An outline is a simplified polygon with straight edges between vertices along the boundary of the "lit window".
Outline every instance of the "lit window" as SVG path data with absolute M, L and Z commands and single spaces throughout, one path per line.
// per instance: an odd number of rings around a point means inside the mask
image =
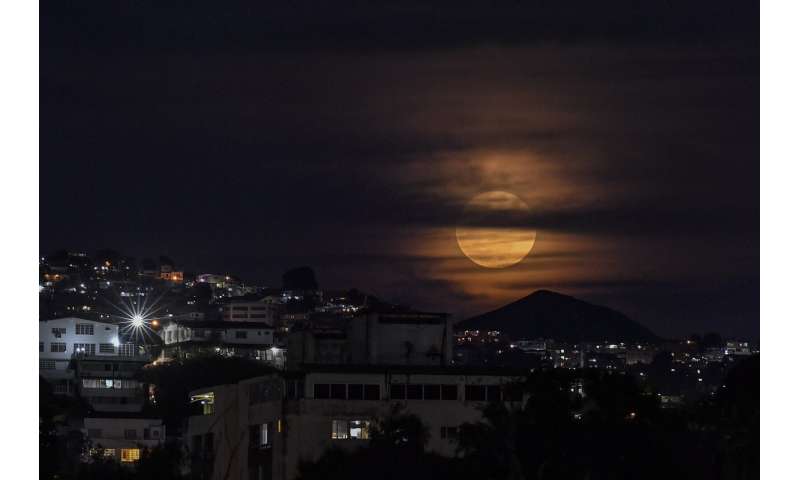
M 116 450 L 112 448 L 107 448 L 103 450 L 103 456 L 106 457 L 115 457 L 116 453 Z
M 363 420 L 332 420 L 332 439 L 369 439 L 369 421 Z
M 140 449 L 121 449 L 121 455 L 120 457 L 122 462 L 134 462 L 140 460 Z

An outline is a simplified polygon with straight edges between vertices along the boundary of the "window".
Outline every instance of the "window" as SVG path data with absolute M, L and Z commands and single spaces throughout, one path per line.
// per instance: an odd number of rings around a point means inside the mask
M 143 431 L 143 439 L 148 440 L 150 439 L 150 430 L 147 428 L 146 427 Z
M 116 449 L 110 448 L 105 448 L 103 451 L 103 456 L 106 457 L 115 457 L 116 455 Z
M 116 350 L 115 349 L 114 345 L 110 343 L 100 343 L 99 346 L 99 352 L 102 353 L 110 354 L 114 354 Z
M 347 395 L 348 399 L 353 400 L 364 400 L 364 385 L 358 384 L 349 384 L 347 387 Z
M 56 364 L 55 360 L 40 359 L 39 362 L 39 368 L 42 370 L 52 370 L 56 369 Z
M 66 328 L 52 328 L 51 332 L 55 338 L 61 338 L 63 334 L 64 336 L 66 333 Z
M 236 331 L 235 333 L 235 337 L 238 339 L 246 339 L 247 337 L 247 331 Z
M 95 344 L 75 343 L 73 346 L 73 353 L 91 355 L 95 355 Z
M 85 324 L 77 323 L 75 326 L 75 331 L 76 335 L 94 335 L 94 324 Z
M 122 356 L 130 357 L 134 356 L 135 350 L 134 344 L 131 343 L 128 343 L 120 345 L 119 350 L 119 355 Z
M 521 402 L 523 398 L 523 389 L 521 385 L 517 384 L 506 384 L 503 393 L 503 397 L 504 401 L 517 402 Z
M 364 385 L 364 400 L 380 400 L 380 390 L 379 385 Z
M 369 439 L 369 421 L 365 420 L 332 420 L 332 439 L 357 439 L 364 440 Z
M 346 399 L 346 384 L 330 384 L 330 398 L 335 399 Z
M 39 353 L 44 352 L 44 342 L 39 342 Z
M 133 449 L 121 449 L 120 451 L 121 453 L 120 458 L 122 462 L 128 463 L 138 461 L 140 458 L 140 450 L 135 448 Z
M 349 438 L 358 439 L 369 439 L 369 434 L 368 429 L 369 423 L 368 421 L 360 420 L 353 420 L 355 421 L 350 421 L 348 425 L 349 429 Z
M 314 399 L 326 399 L 330 398 L 330 384 L 314 384 Z
M 500 385 L 490 385 L 486 387 L 487 391 L 487 401 L 492 402 L 498 402 L 501 400 Z
M 422 385 L 416 384 L 409 384 L 406 389 L 407 399 L 413 399 L 417 400 L 423 398 L 422 391 Z
M 66 350 L 66 343 L 58 342 L 54 342 L 50 344 L 50 352 L 65 352 Z
M 406 391 L 404 384 L 392 384 L 390 387 L 390 398 L 393 400 L 404 400 Z
M 442 400 L 457 400 L 457 395 L 458 389 L 457 385 L 441 385 L 441 396 Z
M 251 425 L 251 448 L 261 449 L 266 448 L 270 445 L 270 438 L 271 436 L 270 431 L 272 426 L 271 423 L 264 423 L 264 424 Z
M 424 385 L 424 400 L 439 400 L 441 396 L 441 385 Z
M 137 439 L 137 431 L 134 429 L 125 429 L 124 432 L 124 438 L 127 439 Z
M 152 432 L 152 438 L 155 439 L 159 439 L 160 437 L 160 430 L 158 429 L 153 429 Z
M 205 452 L 209 455 L 213 455 L 214 449 L 214 432 L 209 432 L 204 435 L 204 448 Z
M 486 395 L 485 387 L 481 385 L 465 385 L 465 399 L 468 401 L 485 401 Z

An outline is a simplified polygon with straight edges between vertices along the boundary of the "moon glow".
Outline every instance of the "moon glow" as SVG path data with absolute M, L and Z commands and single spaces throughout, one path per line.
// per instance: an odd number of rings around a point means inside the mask
M 536 236 L 536 231 L 526 226 L 524 220 L 530 212 L 527 205 L 517 196 L 503 191 L 491 191 L 477 195 L 465 206 L 461 221 L 456 230 L 457 241 L 460 249 L 473 262 L 483 267 L 499 269 L 512 266 L 523 260 L 532 250 Z

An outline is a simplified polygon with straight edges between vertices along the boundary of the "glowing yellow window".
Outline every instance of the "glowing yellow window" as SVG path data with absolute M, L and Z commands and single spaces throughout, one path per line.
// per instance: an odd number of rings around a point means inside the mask
M 121 462 L 132 462 L 140 460 L 140 449 L 121 449 Z

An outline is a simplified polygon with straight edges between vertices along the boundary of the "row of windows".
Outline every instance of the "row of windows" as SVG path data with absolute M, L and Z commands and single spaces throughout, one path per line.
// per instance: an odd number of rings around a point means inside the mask
M 134 449 L 120 449 L 120 457 L 121 461 L 126 463 L 138 461 L 140 458 L 140 449 L 132 448 Z M 112 448 L 105 448 L 101 451 L 98 449 L 94 448 L 89 452 L 94 455 L 103 454 L 101 455 L 108 458 L 112 458 L 116 457 L 116 449 Z
M 137 381 L 133 380 L 111 379 L 83 379 L 82 384 L 83 388 L 98 389 L 133 389 L 140 388 L 141 384 Z
M 393 400 L 403 400 L 407 399 L 412 400 L 458 400 L 458 385 L 416 384 L 392 384 L 390 388 L 390 398 Z
M 152 439 L 160 439 L 160 430 L 156 429 L 145 428 L 142 430 L 143 434 L 143 439 L 147 440 Z M 125 429 L 123 434 L 125 439 L 134 440 L 138 439 L 138 429 Z M 88 429 L 88 436 L 95 439 L 103 437 L 103 433 L 102 429 Z
M 458 385 L 452 384 L 391 384 L 390 389 L 390 399 L 395 400 L 458 400 Z M 380 390 L 379 385 L 371 384 L 314 384 L 314 399 L 380 400 Z M 522 401 L 522 390 L 514 385 L 464 385 L 464 397 L 466 401 L 494 402 L 499 401 Z M 297 389 L 295 382 L 287 382 L 287 398 L 295 398 Z
M 375 384 L 314 384 L 314 399 L 333 399 L 366 400 L 380 400 L 380 390 L 379 385 Z
M 75 343 L 73 346 L 73 353 L 85 353 L 91 355 L 95 354 L 95 344 L 79 343 Z M 52 353 L 61 353 L 66 352 L 67 346 L 66 342 L 51 342 L 49 350 Z M 112 354 L 116 353 L 116 347 L 111 343 L 99 343 L 99 349 L 100 353 Z M 44 342 L 39 342 L 39 351 L 44 353 Z
M 94 324 L 85 324 L 77 323 L 75 326 L 75 335 L 94 335 Z

